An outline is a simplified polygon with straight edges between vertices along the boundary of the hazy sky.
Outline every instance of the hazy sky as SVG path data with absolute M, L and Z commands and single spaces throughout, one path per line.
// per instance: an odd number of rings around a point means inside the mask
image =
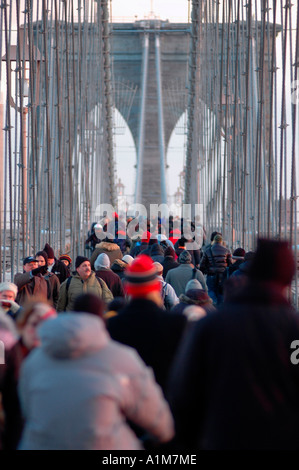
M 168 19 L 171 21 L 179 20 L 181 22 L 187 22 L 188 16 L 188 8 L 189 0 L 116 0 L 112 0 L 112 15 L 113 19 L 137 16 L 140 19 L 148 16 L 152 10 L 158 18 L 165 20 Z

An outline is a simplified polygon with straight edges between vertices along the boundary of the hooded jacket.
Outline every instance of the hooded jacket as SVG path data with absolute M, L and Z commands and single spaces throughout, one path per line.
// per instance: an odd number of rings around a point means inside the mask
M 203 289 L 206 291 L 208 290 L 205 279 L 203 274 L 200 270 L 196 269 L 193 271 L 194 267 L 190 264 L 179 264 L 179 266 L 173 269 L 169 270 L 166 276 L 165 281 L 169 283 L 174 289 L 178 297 L 185 292 L 186 284 L 192 279 L 197 279 L 200 283 Z
M 122 259 L 123 255 L 123 254 L 120 248 L 117 244 L 112 242 L 102 241 L 102 242 L 96 245 L 93 253 L 90 259 L 91 266 L 94 271 L 94 264 L 98 256 L 102 253 L 106 253 L 108 256 L 110 260 L 110 265 L 112 265 L 115 260 L 118 259 Z
M 278 292 L 276 287 L 252 282 L 237 292 L 234 298 L 222 304 L 216 313 L 195 322 L 193 331 L 182 341 L 170 376 L 168 397 L 176 422 L 176 447 L 182 452 L 206 450 L 299 450 L 299 404 L 298 400 L 299 382 L 299 368 L 291 359 L 292 352 L 291 343 L 299 338 L 298 314 L 285 297 Z
M 40 327 L 41 347 L 32 351 L 21 372 L 19 387 L 21 403 L 26 422 L 19 449 L 38 450 L 137 450 L 142 449 L 141 443 L 127 423 L 128 419 L 163 442 L 172 438 L 174 431 L 171 413 L 158 385 L 154 382 L 152 374 L 133 349 L 119 344 L 111 340 L 101 319 L 89 314 L 65 313 L 52 320 L 47 321 Z
M 117 258 L 111 266 L 111 269 L 114 273 L 118 275 L 121 280 L 123 280 L 125 271 L 128 266 L 128 264 L 123 261 Z
M 150 255 L 153 260 L 162 264 L 164 260 L 164 251 L 162 246 L 158 244 L 153 244 L 151 248 Z

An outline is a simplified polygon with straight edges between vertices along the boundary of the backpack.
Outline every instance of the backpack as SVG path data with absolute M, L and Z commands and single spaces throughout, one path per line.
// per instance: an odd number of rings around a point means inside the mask
M 226 280 L 228 276 L 227 275 L 227 269 L 226 269 L 222 272 L 217 272 L 213 275 L 215 279 L 215 281 L 216 293 L 221 294 L 223 294 L 223 287 Z M 216 265 L 213 254 L 212 255 L 212 250 L 210 247 L 209 250 L 210 251 L 213 264 L 214 268 L 216 268 Z

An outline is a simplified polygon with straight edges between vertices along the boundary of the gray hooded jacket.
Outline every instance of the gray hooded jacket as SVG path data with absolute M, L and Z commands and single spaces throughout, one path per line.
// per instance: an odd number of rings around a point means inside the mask
M 111 340 L 101 319 L 90 314 L 70 313 L 61 313 L 57 318 L 44 321 L 39 330 L 42 345 L 31 352 L 22 369 L 19 386 L 21 403 L 26 422 L 19 449 L 53 449 L 74 450 L 78 449 L 117 450 L 135 450 L 142 449 L 142 445 L 126 422 L 129 419 L 162 442 L 171 439 L 174 433 L 173 420 L 167 403 L 163 397 L 159 386 L 155 383 L 151 370 L 146 367 L 134 350 Z

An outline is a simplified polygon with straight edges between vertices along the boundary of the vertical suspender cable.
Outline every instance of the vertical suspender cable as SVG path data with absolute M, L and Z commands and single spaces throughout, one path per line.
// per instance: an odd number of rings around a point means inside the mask
M 155 47 L 156 69 L 157 86 L 158 104 L 158 110 L 159 132 L 160 161 L 161 187 L 161 197 L 162 203 L 167 204 L 166 178 L 165 161 L 165 149 L 164 128 L 163 105 L 162 87 L 161 66 L 160 40 L 158 33 L 157 33 L 155 39 Z
M 45 66 L 45 96 L 46 118 L 47 157 L 47 187 L 48 209 L 48 238 L 50 246 L 52 242 L 52 195 L 51 156 L 51 137 L 49 106 L 49 86 L 48 63 L 48 43 L 47 45 L 48 38 L 47 15 L 46 0 L 43 0 L 43 26 L 44 44 Z
M 143 172 L 143 165 L 144 143 L 145 112 L 148 70 L 149 44 L 149 38 L 147 33 L 145 33 L 143 38 L 144 42 L 143 46 L 142 69 L 141 101 L 140 115 L 139 132 L 138 140 L 137 159 L 137 171 L 136 180 L 135 199 L 135 203 L 140 204 L 142 203 L 141 196 L 142 198 Z
M 11 75 L 10 52 L 10 44 L 8 35 L 9 31 L 8 24 L 8 17 L 7 19 L 9 5 L 5 3 L 4 10 L 5 38 L 6 56 L 6 122 L 5 129 L 7 133 L 6 135 L 8 151 L 7 150 L 8 164 L 8 175 L 9 197 L 9 215 L 10 219 L 9 223 L 10 231 L 10 241 L 11 267 L 11 280 L 13 280 L 14 274 L 14 263 L 13 265 L 14 256 L 13 229 L 12 231 L 13 223 L 12 200 L 12 157 L 11 134 L 11 113 L 10 115 L 11 80 L 10 73 Z M 4 220 L 4 247 L 6 246 L 6 220 Z M 4 248 L 4 255 L 3 258 L 4 266 L 5 268 L 6 256 L 6 252 Z

